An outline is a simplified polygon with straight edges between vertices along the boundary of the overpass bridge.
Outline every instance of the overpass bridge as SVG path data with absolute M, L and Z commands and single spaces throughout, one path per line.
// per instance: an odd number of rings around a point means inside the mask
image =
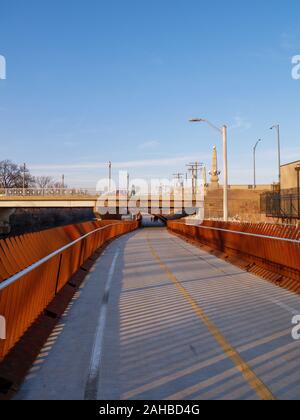
M 21 208 L 72 208 L 76 207 L 85 208 L 91 208 L 105 214 L 108 210 L 112 210 L 119 214 L 126 213 L 132 207 L 137 211 L 141 210 L 150 214 L 154 212 L 163 215 L 185 210 L 189 210 L 193 211 L 199 202 L 199 198 L 188 194 L 185 198 L 183 189 L 176 196 L 174 193 L 157 195 L 151 194 L 131 196 L 119 193 L 103 194 L 98 193 L 94 190 L 58 189 L 53 190 L 33 189 L 9 189 L 0 194 L 0 209 Z
M 92 214 L 103 216 L 124 216 L 132 214 L 136 215 L 140 213 L 152 214 L 161 218 L 168 216 L 194 214 L 199 206 L 194 196 L 187 199 L 179 195 L 178 199 L 174 194 L 156 196 L 152 195 L 128 196 L 119 194 L 111 195 L 100 195 L 94 190 L 58 189 L 51 189 L 47 190 L 39 189 L 9 189 L 0 194 L 0 234 L 9 234 L 11 227 L 11 218 L 17 211 L 20 219 L 23 211 L 26 225 L 31 210 L 38 217 L 44 220 L 52 216 L 55 218 L 68 220 L 68 214 L 77 210 L 81 211 L 83 220 L 89 218 L 90 220 Z M 69 223 L 74 223 L 71 217 Z M 51 209 L 53 214 L 48 215 Z M 199 204 L 203 207 L 203 202 Z
M 108 222 L 104 225 L 95 223 L 76 227 L 60 228 L 52 232 L 41 232 L 34 241 L 32 236 L 0 243 L 6 257 L 0 264 L 0 314 L 5 315 L 7 322 L 7 339 L 0 341 L 0 355 L 11 362 L 11 353 L 19 338 L 53 297 L 59 298 L 65 287 L 70 287 L 70 278 L 107 239 L 117 238 L 97 257 L 95 264 L 76 291 L 70 304 L 57 321 L 54 329 L 39 352 L 31 368 L 14 398 L 18 400 L 115 400 L 166 399 L 170 400 L 241 399 L 300 399 L 300 345 L 293 335 L 293 318 L 300 313 L 300 298 L 296 292 L 300 287 L 300 231 L 294 228 L 282 228 L 266 225 L 226 224 L 207 222 L 200 226 L 191 226 L 178 222 L 170 222 L 168 228 L 137 229 L 138 225 L 131 222 Z M 34 256 L 38 261 L 32 264 L 32 256 L 28 248 L 34 249 L 34 242 L 47 247 L 41 260 L 41 254 Z M 265 275 L 268 281 L 254 274 Z M 18 272 L 14 274 L 18 261 Z

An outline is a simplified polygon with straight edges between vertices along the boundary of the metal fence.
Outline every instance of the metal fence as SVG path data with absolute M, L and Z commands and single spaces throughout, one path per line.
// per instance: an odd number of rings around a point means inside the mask
M 6 340 L 0 340 L 0 360 L 5 356 L 68 281 L 79 269 L 89 257 L 107 241 L 118 236 L 135 230 L 138 226 L 138 222 L 120 222 L 108 221 L 106 222 L 90 222 L 53 229 L 41 232 L 14 237 L 0 241 L 0 316 L 6 320 Z
M 269 217 L 287 219 L 300 219 L 300 198 L 298 194 L 290 194 L 270 193 L 266 193 L 261 195 L 261 213 L 265 214 Z

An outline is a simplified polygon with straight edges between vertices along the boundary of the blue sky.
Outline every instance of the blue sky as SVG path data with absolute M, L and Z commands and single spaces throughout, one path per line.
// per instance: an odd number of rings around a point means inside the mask
M 26 0 L 0 0 L 0 53 L 7 59 L 7 81 L 0 80 L 0 157 L 28 163 L 35 174 L 48 174 L 58 177 L 64 172 L 69 185 L 84 185 L 94 187 L 96 180 L 106 174 L 105 162 L 113 160 L 115 168 L 128 168 L 133 177 L 168 177 L 175 172 L 185 170 L 185 164 L 192 160 L 205 161 L 209 166 L 212 147 L 215 143 L 221 152 L 221 143 L 216 133 L 205 126 L 188 124 L 188 118 L 195 116 L 203 116 L 220 125 L 227 122 L 229 129 L 230 183 L 252 183 L 252 147 L 258 138 L 264 138 L 258 152 L 257 171 L 258 183 L 272 182 L 277 179 L 275 134 L 268 129 L 274 123 L 281 123 L 284 162 L 300 159 L 299 132 L 300 82 L 291 79 L 292 56 L 300 53 L 300 3 L 295 0 L 264 2 L 259 1 L 143 0 Z

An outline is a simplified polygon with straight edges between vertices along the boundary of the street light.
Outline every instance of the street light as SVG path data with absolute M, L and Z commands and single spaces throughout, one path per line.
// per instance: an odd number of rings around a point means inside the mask
M 270 129 L 270 130 L 274 130 L 275 129 L 277 134 L 278 152 L 278 173 L 279 187 L 281 190 L 281 151 L 280 130 L 280 126 L 278 123 L 277 125 L 273 125 Z
M 259 139 L 256 143 L 253 149 L 253 155 L 254 171 L 254 189 L 256 189 L 256 151 L 258 144 L 263 140 Z
M 217 131 L 222 135 L 223 145 L 223 168 L 224 176 L 223 199 L 223 218 L 226 223 L 228 220 L 228 163 L 227 140 L 227 125 L 223 125 L 222 129 L 216 126 L 206 119 L 200 118 L 195 118 L 188 120 L 192 123 L 202 123 L 202 122 L 206 123 L 212 128 Z

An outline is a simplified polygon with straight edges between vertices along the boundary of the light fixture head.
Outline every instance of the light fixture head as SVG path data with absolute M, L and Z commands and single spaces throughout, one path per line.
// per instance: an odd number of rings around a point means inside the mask
M 194 119 L 190 119 L 189 122 L 194 123 L 204 122 L 205 120 L 201 118 L 192 118 Z

